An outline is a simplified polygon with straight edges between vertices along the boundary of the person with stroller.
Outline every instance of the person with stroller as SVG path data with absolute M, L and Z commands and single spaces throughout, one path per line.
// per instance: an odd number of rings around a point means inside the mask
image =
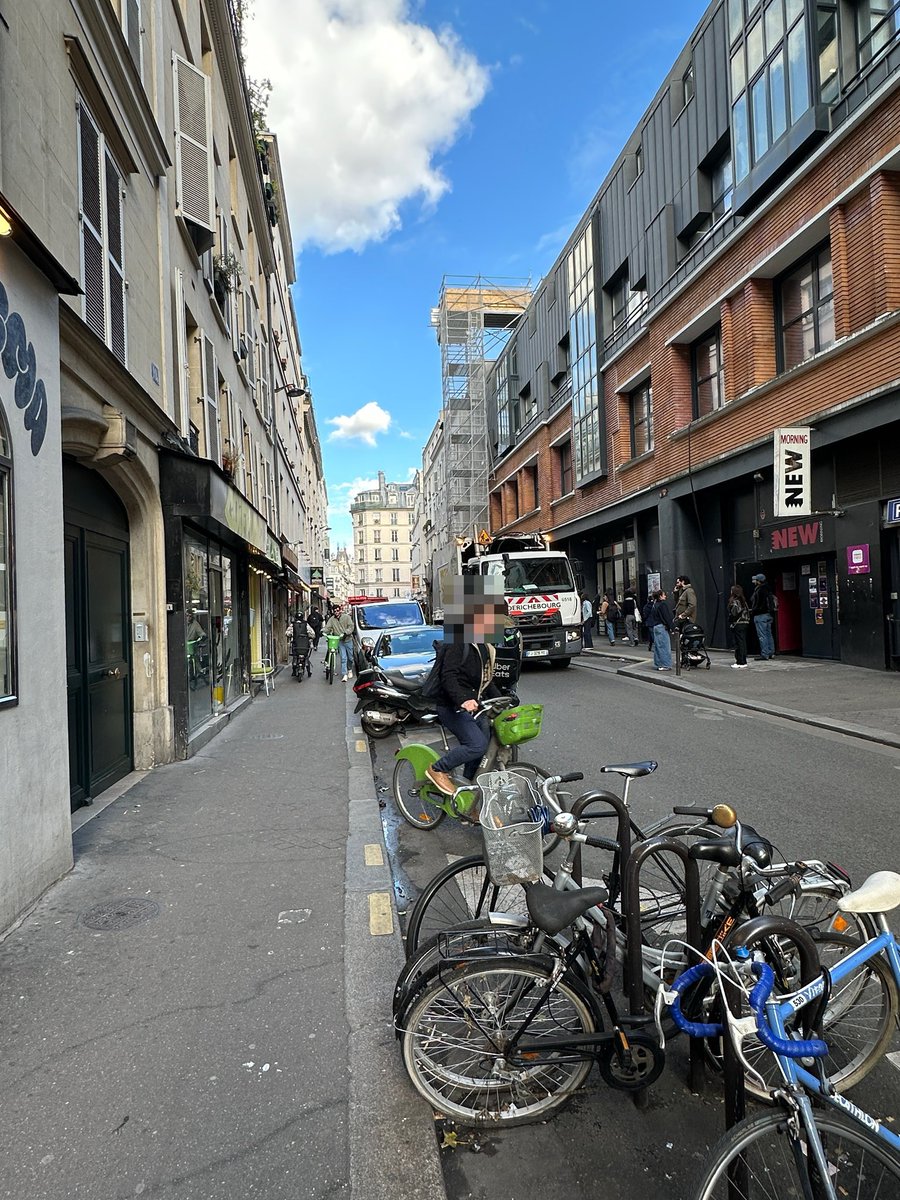
M 732 664 L 732 669 L 747 669 L 747 639 L 750 620 L 750 610 L 742 585 L 734 584 L 731 589 L 727 604 L 727 612 L 729 623 L 735 642 L 734 652 L 736 661 Z
M 625 590 L 621 607 L 621 611 L 623 616 L 626 636 L 622 639 L 633 647 L 637 647 L 637 627 L 641 620 L 640 612 L 638 607 L 637 596 L 633 586 L 629 585 Z
M 670 671 L 672 667 L 671 636 L 674 630 L 674 621 L 672 612 L 667 600 L 667 595 L 664 590 L 658 589 L 651 593 L 651 597 L 646 610 L 646 625 L 652 640 L 654 667 L 659 671 Z
M 697 623 L 697 602 L 696 593 L 689 578 L 685 575 L 679 575 L 676 580 L 674 591 L 676 602 L 674 616 L 677 627 L 682 630 L 688 624 Z

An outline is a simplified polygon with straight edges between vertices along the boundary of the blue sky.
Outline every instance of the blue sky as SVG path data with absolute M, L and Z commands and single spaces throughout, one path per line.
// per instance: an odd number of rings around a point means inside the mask
M 429 318 L 445 274 L 540 278 L 555 258 L 707 6 L 704 2 L 608 4 L 589 0 L 518 0 L 487 4 L 474 0 L 257 0 L 249 47 L 249 72 L 271 78 L 270 122 L 280 141 L 299 269 L 295 298 L 305 366 L 312 384 L 331 504 L 332 546 L 349 540 L 349 494 L 383 469 L 389 478 L 407 479 L 437 416 L 441 390 L 439 352 Z

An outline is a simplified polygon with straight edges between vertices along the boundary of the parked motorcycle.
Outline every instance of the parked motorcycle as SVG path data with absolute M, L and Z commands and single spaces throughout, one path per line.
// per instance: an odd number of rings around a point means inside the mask
M 437 719 L 434 701 L 425 699 L 419 695 L 423 679 L 409 680 L 397 675 L 389 675 L 376 666 L 359 672 L 353 689 L 358 697 L 355 713 L 360 714 L 360 722 L 365 733 L 372 738 L 381 739 L 407 725 L 433 724 Z

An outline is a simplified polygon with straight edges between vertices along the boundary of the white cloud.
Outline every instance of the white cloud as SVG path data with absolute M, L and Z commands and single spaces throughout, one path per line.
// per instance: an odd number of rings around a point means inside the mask
M 343 415 L 328 419 L 327 423 L 336 427 L 329 435 L 329 440 L 345 440 L 357 438 L 371 446 L 375 447 L 377 434 L 386 432 L 391 424 L 391 416 L 389 412 L 381 408 L 377 402 L 370 401 L 349 416 Z
M 255 78 L 269 78 L 273 84 L 268 119 L 278 138 L 288 195 L 287 201 L 296 245 L 315 243 L 329 252 L 363 248 L 368 242 L 382 240 L 401 226 L 400 204 L 417 196 L 426 207 L 435 205 L 451 185 L 434 158 L 452 145 L 488 88 L 488 72 L 446 26 L 436 31 L 411 19 L 411 0 L 256 0 L 253 18 L 247 25 L 249 74 Z

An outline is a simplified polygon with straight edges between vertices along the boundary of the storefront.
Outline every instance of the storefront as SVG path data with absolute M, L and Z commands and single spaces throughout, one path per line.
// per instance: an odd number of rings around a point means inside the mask
M 167 598 L 169 642 L 170 697 L 173 708 L 177 756 L 185 758 L 205 744 L 250 696 L 252 677 L 265 661 L 275 661 L 274 584 L 282 572 L 280 548 L 262 517 L 210 462 L 168 450 L 160 452 L 160 484 L 166 535 Z

